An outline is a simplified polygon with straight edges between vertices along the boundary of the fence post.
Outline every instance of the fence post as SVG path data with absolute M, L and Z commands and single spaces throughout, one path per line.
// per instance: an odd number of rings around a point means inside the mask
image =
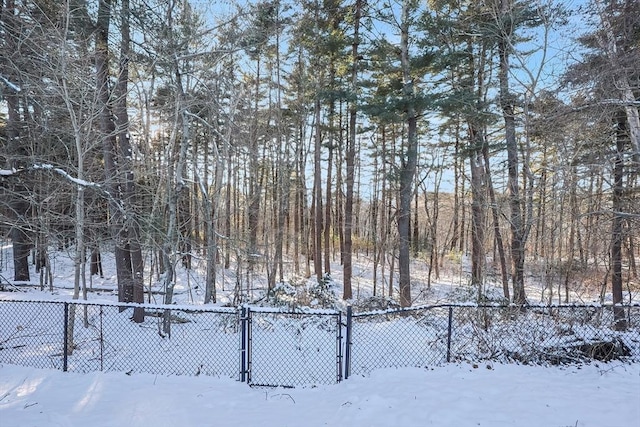
M 247 308 L 243 306 L 241 309 L 240 320 L 240 329 L 241 327 L 240 336 L 240 382 L 246 382 L 246 349 L 247 327 Z
M 100 371 L 104 371 L 104 343 L 103 322 L 103 307 L 101 304 L 99 313 L 100 319 L 100 332 L 99 336 L 100 344 Z
M 451 348 L 452 328 L 453 307 L 449 305 L 448 311 L 448 322 L 447 343 L 447 354 L 446 359 L 447 363 L 449 363 L 451 359 Z
M 337 340 L 336 344 L 337 358 L 336 362 L 337 366 L 336 365 L 337 375 L 337 383 L 341 382 L 342 378 L 343 370 L 343 356 L 342 343 L 343 339 L 342 332 L 342 312 L 339 311 L 337 315 L 337 335 L 336 340 Z
M 246 382 L 249 383 L 251 382 L 252 358 L 252 324 L 251 311 L 248 306 L 246 309 L 246 362 Z
M 344 379 L 348 379 L 350 375 L 351 367 L 351 358 L 352 320 L 352 307 L 347 305 L 346 322 L 346 339 L 345 350 L 344 373 Z
M 64 330 L 63 337 L 63 372 L 67 372 L 68 364 L 68 356 L 67 352 L 68 344 L 68 314 L 69 310 L 68 307 L 68 303 L 64 302 L 64 313 L 63 326 Z

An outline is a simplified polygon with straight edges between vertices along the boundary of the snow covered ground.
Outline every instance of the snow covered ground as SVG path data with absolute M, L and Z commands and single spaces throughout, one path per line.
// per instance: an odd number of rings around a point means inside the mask
M 613 363 L 577 367 L 555 368 L 515 365 L 485 364 L 475 367 L 469 364 L 449 365 L 431 370 L 411 368 L 378 370 L 366 377 L 357 376 L 337 385 L 294 389 L 252 388 L 232 380 L 212 377 L 160 376 L 146 374 L 102 373 L 77 374 L 0 364 L 0 424 L 4 427 L 122 427 L 129 426 L 144 427 L 259 426 L 264 427 L 311 426 L 437 426 L 600 427 L 636 427 L 640 420 L 640 365 Z
M 117 372 L 65 373 L 58 370 L 43 370 L 0 363 L 0 427 L 113 426 L 159 427 L 164 426 L 346 426 L 461 426 L 628 427 L 640 425 L 640 364 L 610 363 L 581 366 L 549 367 L 493 364 L 451 364 L 430 369 L 409 368 L 376 370 L 369 374 L 354 375 L 339 384 L 291 389 L 277 388 L 253 388 L 229 378 L 210 376 L 175 376 Z M 73 280 L 73 267 L 65 253 L 57 252 L 53 261 L 55 284 L 53 291 L 40 291 L 36 286 L 15 288 L 13 292 L 0 292 L 0 300 L 16 299 L 69 301 Z M 434 282 L 428 290 L 424 285 L 427 271 L 416 262 L 414 272 L 416 303 L 466 302 L 474 299 L 461 275 Z M 197 268 L 190 272 L 179 268 L 175 302 L 185 305 L 202 304 L 202 270 Z M 89 293 L 89 301 L 110 303 L 115 300 L 115 269 L 111 257 L 105 253 L 105 278 L 92 277 L 93 292 Z M 370 267 L 363 256 L 356 264 L 355 293 L 362 298 L 371 295 Z M 218 289 L 218 306 L 232 302 L 234 276 L 232 271 L 223 271 L 224 290 Z M 1 245 L 0 270 L 5 277 L 12 277 L 9 245 Z M 532 285 L 528 290 L 533 302 L 541 301 L 541 288 Z M 576 294 L 574 302 L 596 302 L 592 294 Z M 341 281 L 340 269 L 335 269 L 334 285 L 337 291 Z M 147 284 L 154 291 L 161 290 L 156 279 Z M 261 300 L 259 288 L 250 295 L 250 300 Z M 160 303 L 160 298 L 154 293 L 149 302 Z M 490 285 L 490 289 L 499 294 L 499 286 Z M 638 293 L 633 293 L 629 302 L 637 301 Z M 37 277 L 33 271 L 32 285 L 37 284 Z

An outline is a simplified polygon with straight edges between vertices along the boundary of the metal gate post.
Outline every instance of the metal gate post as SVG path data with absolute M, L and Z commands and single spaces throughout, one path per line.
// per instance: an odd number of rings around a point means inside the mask
M 348 379 L 350 375 L 351 369 L 351 356 L 352 334 L 352 306 L 347 306 L 346 321 L 346 338 L 345 351 L 344 374 L 344 379 Z
M 246 382 L 251 383 L 252 357 L 252 316 L 251 311 L 248 306 L 246 309 L 246 363 Z
M 337 381 L 338 383 L 342 381 L 343 371 L 343 356 L 342 343 L 343 339 L 342 332 L 342 313 L 338 311 L 337 318 L 337 328 L 336 347 L 337 357 L 336 361 L 337 365 L 336 367 L 337 373 Z
M 247 327 L 247 308 L 242 306 L 240 316 L 240 357 L 240 382 L 246 382 L 246 349 Z
M 449 363 L 451 359 L 451 343 L 452 329 L 452 325 L 453 307 L 449 305 L 448 316 L 448 323 L 447 344 L 447 352 L 446 359 L 447 363 Z
M 67 351 L 69 339 L 68 334 L 68 324 L 69 320 L 68 318 L 69 312 L 68 303 L 64 303 L 64 313 L 63 326 L 64 330 L 63 337 L 63 371 L 67 373 L 68 365 L 68 355 Z

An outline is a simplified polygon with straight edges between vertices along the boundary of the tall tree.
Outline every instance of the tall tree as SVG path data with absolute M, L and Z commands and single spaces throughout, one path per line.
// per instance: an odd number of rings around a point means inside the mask
M 513 303 L 522 304 L 526 303 L 524 283 L 525 240 L 525 222 L 522 212 L 522 205 L 520 193 L 518 145 L 516 137 L 515 96 L 511 93 L 509 77 L 510 69 L 510 55 L 514 42 L 514 32 L 518 23 L 521 19 L 522 10 L 513 6 L 513 0 L 497 0 L 496 12 L 499 64 L 498 78 L 499 82 L 499 102 L 502 112 L 505 125 L 505 139 L 507 155 L 508 181 L 507 185 L 508 189 L 510 211 L 511 247 Z
M 112 89 L 110 85 L 110 56 L 109 37 L 113 5 L 111 0 L 99 0 L 95 30 L 95 60 L 97 95 L 100 111 L 100 128 L 102 141 L 105 177 L 112 198 L 109 202 L 112 237 L 114 241 L 119 294 L 119 301 L 143 303 L 143 267 L 138 220 L 133 205 L 136 196 L 135 183 L 133 175 L 132 154 L 129 138 L 129 122 L 127 108 L 128 83 L 129 77 L 128 67 L 130 58 L 129 11 L 129 1 L 125 0 L 121 5 L 121 38 L 119 72 L 116 86 Z M 134 320 L 142 323 L 144 316 L 143 309 L 135 309 Z
M 342 256 L 343 262 L 343 299 L 351 299 L 353 295 L 351 279 L 352 279 L 352 266 L 353 244 L 352 238 L 353 228 L 353 208 L 355 158 L 357 115 L 358 75 L 359 54 L 358 49 L 360 42 L 360 22 L 364 5 L 362 0 L 355 0 L 353 7 L 353 35 L 351 57 L 351 100 L 349 110 L 349 135 L 345 154 L 346 170 L 345 185 L 346 183 L 345 198 L 344 229 L 344 243 Z
M 625 177 L 629 186 L 634 181 L 628 173 L 639 165 L 637 142 L 638 106 L 631 88 L 640 86 L 640 74 L 636 65 L 640 62 L 640 51 L 637 46 L 640 39 L 640 3 L 631 0 L 611 1 L 595 0 L 591 2 L 595 29 L 581 37 L 579 41 L 587 50 L 584 60 L 569 67 L 565 76 L 565 81 L 582 90 L 583 95 L 574 101 L 577 105 L 574 109 L 581 111 L 587 109 L 597 114 L 596 123 L 602 121 L 615 124 L 615 131 L 611 134 L 602 135 L 602 140 L 610 143 L 611 139 L 615 139 L 615 148 L 606 145 L 593 147 L 611 154 L 603 156 L 609 164 L 612 176 L 611 207 L 610 262 L 613 304 L 621 304 L 623 300 L 622 286 L 623 244 L 625 240 L 623 223 L 628 217 L 631 192 L 625 187 Z M 614 311 L 616 322 L 616 328 L 622 329 L 626 327 L 623 311 L 618 308 Z M 610 132 L 611 126 L 603 126 L 604 132 Z M 626 165 L 636 165 L 631 169 Z
M 403 83 L 403 100 L 405 107 L 404 111 L 407 129 L 407 140 L 404 155 L 401 159 L 399 199 L 400 199 L 397 220 L 398 227 L 399 253 L 398 261 L 399 273 L 400 303 L 402 307 L 410 306 L 412 302 L 411 296 L 410 253 L 410 236 L 411 202 L 418 155 L 418 140 L 417 129 L 418 109 L 415 90 L 415 79 L 412 73 L 410 58 L 409 43 L 410 37 L 411 15 L 415 6 L 410 0 L 403 0 L 400 23 L 400 53 Z
M 135 207 L 135 201 L 139 195 L 134 175 L 133 154 L 130 138 L 130 126 L 128 112 L 128 102 L 129 64 L 131 59 L 130 14 L 130 0 L 121 0 L 120 27 L 120 52 L 118 76 L 114 92 L 116 100 L 114 109 L 118 144 L 118 163 L 119 173 L 122 177 L 121 190 L 123 205 L 126 217 L 123 226 L 122 234 L 125 240 L 125 257 L 123 261 L 127 275 L 122 285 L 126 290 L 126 300 L 140 303 L 144 303 L 143 286 L 143 260 L 141 242 L 140 222 Z M 133 320 L 139 323 L 144 320 L 144 308 L 135 307 Z
M 23 166 L 25 161 L 28 157 L 28 147 L 21 114 L 21 102 L 25 100 L 21 96 L 20 71 L 11 64 L 19 64 L 22 51 L 20 42 L 23 35 L 21 31 L 21 15 L 14 0 L 8 0 L 1 11 L 0 19 L 5 33 L 2 38 L 3 57 L 0 72 L 2 79 L 3 94 L 7 104 L 7 112 L 6 133 L 7 147 L 6 168 L 11 169 L 17 169 Z M 28 221 L 30 206 L 27 187 L 23 181 L 13 181 L 9 191 L 7 209 L 12 222 L 10 231 L 13 247 L 14 281 L 30 281 L 28 258 L 31 242 Z

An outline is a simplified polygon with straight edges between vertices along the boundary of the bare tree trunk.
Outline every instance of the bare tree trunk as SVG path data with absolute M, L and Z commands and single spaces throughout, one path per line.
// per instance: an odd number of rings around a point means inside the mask
M 196 179 L 203 201 L 203 214 L 206 232 L 206 275 L 205 284 L 204 303 L 208 304 L 212 302 L 216 302 L 216 292 L 215 287 L 217 271 L 216 268 L 216 256 L 218 251 L 217 234 L 218 230 L 212 201 L 208 193 L 208 188 L 205 182 L 202 181 L 196 172 Z M 222 175 L 222 163 L 218 153 L 216 151 L 216 159 L 214 183 L 214 195 L 219 195 Z
M 404 83 L 403 94 L 406 104 L 407 145 L 400 171 L 400 200 L 397 219 L 399 246 L 399 256 L 398 260 L 399 272 L 400 306 L 405 307 L 411 306 L 410 243 L 411 199 L 413 192 L 413 183 L 416 169 L 418 149 L 417 130 L 417 115 L 415 103 L 415 92 L 413 79 L 410 72 L 409 49 L 409 1 L 404 1 L 402 7 L 401 32 L 401 42 L 400 51 Z
M 428 233 L 429 263 L 427 281 L 427 288 L 430 289 L 433 272 L 435 271 L 436 278 L 439 278 L 438 256 L 437 254 L 438 250 L 437 246 L 438 242 L 437 236 L 439 211 L 439 191 L 441 175 L 436 172 L 436 183 L 433 195 L 432 207 L 433 211 L 432 213 L 429 209 L 428 196 L 426 187 L 423 189 L 424 199 L 424 210 L 427 221 Z
M 130 14 L 129 5 L 129 0 L 121 0 L 121 42 L 119 75 L 115 90 L 116 100 L 116 106 L 115 110 L 118 142 L 120 150 L 119 154 L 118 165 L 123 176 L 123 205 L 126 212 L 126 221 L 121 232 L 126 243 L 127 252 L 125 259 L 131 266 L 125 270 L 130 274 L 126 279 L 126 294 L 131 296 L 126 299 L 138 303 L 144 303 L 143 260 L 140 239 L 140 232 L 138 219 L 133 206 L 137 195 L 136 187 L 133 170 L 133 155 L 129 135 L 129 121 L 127 107 L 127 99 L 128 91 L 130 43 L 129 18 Z M 140 323 L 144 321 L 144 309 L 140 307 L 135 307 L 133 318 L 135 322 Z
M 333 101 L 331 101 L 331 105 L 329 109 L 329 135 L 328 148 L 327 171 L 325 183 L 326 187 L 325 191 L 324 222 L 323 238 L 324 240 L 324 273 L 330 275 L 331 271 L 331 224 L 332 196 L 332 184 L 331 186 L 333 163 L 333 152 L 334 154 L 333 137 Z
M 624 185 L 623 181 L 624 173 L 624 154 L 625 144 L 628 140 L 626 125 L 626 118 L 624 114 L 620 114 L 617 120 L 616 135 L 616 156 L 614 160 L 613 171 L 613 180 L 612 209 L 613 213 L 611 243 L 611 268 L 612 296 L 614 307 L 615 330 L 625 330 L 627 326 L 623 307 L 615 306 L 623 303 L 622 288 L 622 244 L 624 239 L 623 232 L 623 217 L 620 213 L 624 211 L 623 201 Z
M 302 125 L 298 131 L 298 132 L 295 163 L 296 177 L 294 210 L 293 214 L 294 218 L 293 231 L 294 231 L 293 240 L 294 238 L 293 245 L 294 270 L 296 274 L 300 274 L 300 256 L 301 252 L 300 248 L 302 245 L 303 235 L 303 192 L 304 180 L 302 179 L 303 169 L 302 153 L 303 139 Z
M 488 148 L 486 143 L 483 148 L 483 155 L 485 166 L 486 181 L 490 200 L 492 217 L 494 229 L 495 239 L 498 251 L 502 282 L 503 292 L 504 297 L 508 300 L 510 299 L 509 284 L 509 277 L 507 269 L 507 264 L 502 235 L 499 222 L 499 212 L 496 199 L 490 172 Z
M 472 208 L 471 207 L 472 235 L 471 284 L 478 289 L 478 298 L 482 300 L 484 293 L 485 257 L 485 248 L 484 244 L 485 236 L 486 208 L 486 204 L 485 193 L 486 189 L 485 170 L 481 153 L 475 150 L 470 160 L 471 174 Z M 481 135 L 479 138 L 484 139 Z
M 98 13 L 96 22 L 95 41 L 95 59 L 97 94 L 99 106 L 99 122 L 102 141 L 103 160 L 106 180 L 111 196 L 109 200 L 110 224 L 111 235 L 114 241 L 114 248 L 118 286 L 118 301 L 130 301 L 132 296 L 131 279 L 131 264 L 126 247 L 126 242 L 122 241 L 123 233 L 123 215 L 119 202 L 122 189 L 119 182 L 116 158 L 117 154 L 116 127 L 112 119 L 111 104 L 111 96 L 109 86 L 109 50 L 108 46 L 109 28 L 111 16 L 111 0 L 104 0 L 99 2 Z
M 509 63 L 511 40 L 513 33 L 512 23 L 513 17 L 512 0 L 500 0 L 501 24 L 498 46 L 500 61 L 499 72 L 500 100 L 505 126 L 505 138 L 507 150 L 508 176 L 508 187 L 510 211 L 512 273 L 513 303 L 521 305 L 526 303 L 526 298 L 524 286 L 524 272 L 525 250 L 524 222 L 522 212 L 519 185 L 519 169 L 518 148 L 515 129 L 514 96 L 510 93 L 509 80 L 510 63 Z
M 379 195 L 382 193 L 379 191 L 380 183 L 380 177 L 378 173 L 374 173 L 373 180 L 373 188 L 370 196 L 372 236 L 373 252 L 373 266 L 372 270 L 373 296 L 377 296 L 378 268 L 380 262 L 379 251 L 381 233 L 378 231 L 382 229 L 382 222 L 380 216 L 380 203 Z M 378 172 L 380 155 L 376 153 L 373 159 L 373 170 Z
M 322 245 L 322 232 L 323 228 L 322 207 L 322 194 L 321 171 L 321 143 L 322 139 L 321 134 L 321 109 L 319 96 L 318 94 L 315 103 L 315 119 L 314 158 L 314 185 L 313 189 L 314 211 L 314 231 L 313 235 L 314 249 L 313 253 L 315 274 L 319 284 L 323 281 Z
M 28 229 L 28 218 L 30 207 L 26 185 L 21 182 L 15 182 L 12 186 L 13 193 L 9 202 L 9 212 L 13 220 L 10 235 L 12 242 L 14 281 L 30 281 L 30 275 L 28 257 L 31 245 Z M 20 87 L 14 84 L 5 91 L 3 83 L 2 94 L 7 103 L 6 144 L 2 149 L 13 156 L 8 158 L 7 169 L 18 169 L 21 165 L 21 157 L 27 157 L 26 148 L 28 144 L 22 140 L 21 130 L 23 126 L 20 113 Z M 7 0 L 5 9 L 0 9 L 3 27 L 12 27 L 17 29 L 20 24 L 17 17 L 15 0 Z M 3 34 L 6 41 L 6 47 L 12 53 L 18 50 L 16 35 Z M 6 78 L 17 81 L 17 76 L 11 71 Z
M 569 304 L 569 295 L 570 291 L 569 286 L 574 267 L 575 255 L 575 239 L 579 213 L 577 202 L 577 175 L 576 167 L 574 165 L 571 169 L 569 180 L 569 202 L 571 219 L 570 222 L 569 238 L 567 246 L 568 255 L 566 264 L 563 265 L 564 275 L 565 295 L 564 302 Z
M 344 228 L 344 253 L 342 253 L 343 265 L 343 299 L 345 300 L 353 298 L 352 281 L 352 261 L 353 245 L 352 236 L 353 232 L 354 176 L 357 115 L 357 108 L 356 101 L 354 96 L 349 105 L 349 134 L 347 138 L 347 145 L 345 158 L 346 166 L 346 175 L 345 182 L 346 186 L 345 197 Z M 359 27 L 363 4 L 361 0 L 356 0 L 354 14 L 354 37 L 352 45 L 352 58 L 351 89 L 354 95 L 357 93 L 358 63 Z
M 12 199 L 10 203 L 10 210 L 14 220 L 10 233 L 12 244 L 14 271 L 14 281 L 30 281 L 30 276 L 28 257 L 31 246 L 29 235 L 27 231 L 28 227 L 27 219 L 30 209 L 26 187 L 23 183 L 19 182 L 14 184 Z M 7 138 L 10 144 L 17 149 L 11 149 L 11 153 L 21 153 L 24 149 L 20 148 L 21 142 L 19 128 L 21 127 L 19 109 L 19 100 L 17 94 L 11 93 L 6 95 L 8 107 Z M 19 168 L 18 160 L 9 165 L 9 168 Z
M 176 100 L 175 109 L 175 120 L 171 134 L 168 148 L 165 154 L 168 160 L 168 170 L 166 180 L 166 206 L 168 222 L 166 229 L 166 235 L 162 244 L 162 253 L 166 270 L 164 280 L 165 293 L 164 304 L 168 305 L 173 303 L 173 299 L 175 284 L 175 268 L 178 264 L 179 228 L 179 202 L 182 195 L 188 187 L 185 181 L 186 159 L 189 145 L 191 141 L 191 133 L 185 89 L 177 55 L 174 54 L 171 70 L 175 79 Z M 165 310 L 163 314 L 162 332 L 171 336 L 171 310 Z M 170 28 L 173 23 L 172 8 L 168 12 L 168 25 Z M 178 126 L 181 126 L 181 133 L 178 137 Z M 173 39 L 169 45 L 174 45 L 175 41 Z M 180 137 L 179 146 L 177 141 Z
M 259 165 L 258 136 L 259 116 L 259 106 L 258 106 L 260 82 L 260 58 L 258 55 L 257 63 L 255 96 L 254 117 L 252 128 L 250 145 L 249 174 L 249 192 L 248 196 L 249 202 L 247 213 L 249 239 L 247 251 L 249 274 L 253 274 L 256 262 L 259 256 L 257 245 L 257 240 L 260 210 L 260 202 L 262 190 L 261 183 Z
M 336 173 L 335 212 L 333 224 L 333 228 L 337 231 L 339 258 L 340 256 L 340 265 L 344 266 L 344 258 L 345 250 L 344 245 L 345 239 L 344 235 L 345 213 L 345 192 L 341 189 L 345 188 L 343 174 L 343 164 L 347 163 L 342 149 L 337 150 L 336 169 Z M 345 147 L 345 142 L 348 137 L 343 134 L 343 110 L 341 101 L 340 106 L 338 129 L 338 147 Z M 334 250 L 334 259 L 335 257 L 335 248 Z M 335 237 L 333 242 L 335 244 Z
M 86 149 L 84 145 L 82 130 L 76 110 L 72 102 L 72 95 L 67 83 L 67 75 L 66 40 L 69 30 L 69 22 L 71 18 L 67 3 L 66 17 L 65 22 L 63 46 L 61 57 L 62 71 L 62 88 L 64 101 L 72 124 L 77 162 L 76 176 L 79 181 L 85 180 L 84 166 Z M 80 291 L 82 286 L 84 300 L 87 296 L 85 276 L 85 195 L 83 186 L 78 185 L 76 189 L 75 210 L 75 241 L 76 245 L 74 259 L 74 286 L 73 299 L 79 299 Z M 71 341 L 73 340 L 73 316 L 69 326 Z M 71 344 L 69 350 L 74 349 Z M 83 111 L 80 113 L 87 113 Z
M 171 148 L 169 172 L 167 178 L 167 213 L 168 221 L 166 238 L 163 243 L 163 251 L 164 263 L 166 268 L 164 282 L 165 293 L 164 304 L 172 304 L 175 284 L 174 278 L 175 270 L 178 260 L 178 206 L 180 197 L 186 186 L 184 178 L 187 151 L 190 139 L 189 124 L 185 103 L 180 74 L 176 67 L 175 71 L 177 79 L 178 89 L 177 118 L 182 124 L 182 132 L 180 144 L 176 154 Z M 171 335 L 171 310 L 165 310 L 163 318 L 163 333 Z M 171 147 L 175 147 L 176 143 L 176 130 L 173 129 Z
M 232 238 L 232 220 L 231 216 L 232 208 L 232 199 L 231 192 L 233 180 L 233 165 L 231 153 L 228 144 L 225 144 L 225 158 L 227 162 L 227 181 L 225 191 L 225 204 L 224 229 L 226 234 L 224 262 L 224 269 L 230 269 L 230 260 L 231 246 L 230 242 Z M 224 290 L 224 283 L 223 288 Z
M 287 213 L 289 209 L 289 202 L 290 182 L 289 178 L 290 174 L 289 160 L 288 155 L 288 147 L 287 147 L 284 161 L 278 176 L 279 195 L 277 215 L 277 225 L 275 241 L 275 254 L 274 258 L 276 265 L 278 279 L 280 282 L 284 282 L 283 244 L 284 239 Z
M 546 201 L 547 197 L 547 182 L 548 154 L 546 145 L 543 145 L 542 161 L 541 170 L 542 168 L 541 175 L 539 179 L 539 186 L 537 210 L 535 217 L 535 235 L 533 253 L 535 260 L 539 257 L 543 259 L 545 258 L 546 245 L 543 238 L 546 236 L 546 227 L 547 205 Z
M 420 234 L 419 225 L 420 223 L 418 214 L 419 208 L 419 193 L 417 190 L 417 181 L 415 185 L 415 189 L 413 192 L 414 205 L 413 210 L 413 220 L 410 225 L 411 231 L 411 237 L 410 242 L 413 252 L 413 256 L 417 257 L 422 246 L 420 239 Z M 424 194 L 426 199 L 427 196 L 426 191 Z
M 452 237 L 449 249 L 451 251 L 457 250 L 463 235 L 459 230 L 464 227 L 461 212 L 460 196 L 461 192 L 460 183 L 461 179 L 460 175 L 463 168 L 459 164 L 463 162 L 460 157 L 460 121 L 456 119 L 455 129 L 454 160 L 454 185 L 453 220 L 453 224 Z

